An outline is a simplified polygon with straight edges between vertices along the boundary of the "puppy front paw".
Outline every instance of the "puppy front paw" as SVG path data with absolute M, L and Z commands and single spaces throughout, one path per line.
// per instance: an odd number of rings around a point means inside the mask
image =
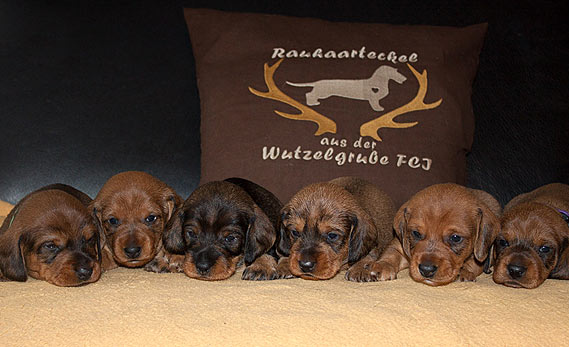
M 465 269 L 461 269 L 458 279 L 461 282 L 475 282 L 477 277 L 478 276 L 474 273 Z
M 377 274 L 371 270 L 374 261 L 359 261 L 352 266 L 348 269 L 345 275 L 345 279 L 350 281 L 357 282 L 373 282 L 377 281 Z
M 144 269 L 149 272 L 162 273 L 179 273 L 183 272 L 182 266 L 184 257 L 179 255 L 172 255 L 174 254 L 168 256 L 162 255 L 157 256 L 151 261 L 144 266 Z
M 290 279 L 295 277 L 290 270 L 289 262 L 289 258 L 288 257 L 284 257 L 284 258 L 279 259 L 277 267 L 277 279 Z
M 259 281 L 266 280 L 273 280 L 278 278 L 278 274 L 276 269 L 270 270 L 272 269 L 264 269 L 257 267 L 252 264 L 244 269 L 242 276 L 242 280 L 255 280 Z
M 169 272 L 168 269 L 168 264 L 162 259 L 154 258 L 153 260 L 148 263 L 144 266 L 144 270 L 150 272 L 160 273 L 164 273 Z
M 394 266 L 390 264 L 385 262 L 369 261 L 360 261 L 349 268 L 346 273 L 345 278 L 350 281 L 357 282 L 369 282 L 393 280 L 397 278 L 397 271 Z
M 245 268 L 242 275 L 242 280 L 273 280 L 278 278 L 277 267 L 277 263 L 275 259 L 271 256 L 265 254 L 255 260 L 252 264 Z
M 378 262 L 373 264 L 373 271 L 377 273 L 378 280 L 381 281 L 386 281 L 393 280 L 397 279 L 397 275 L 398 271 L 397 271 L 396 267 L 389 263 L 385 262 Z

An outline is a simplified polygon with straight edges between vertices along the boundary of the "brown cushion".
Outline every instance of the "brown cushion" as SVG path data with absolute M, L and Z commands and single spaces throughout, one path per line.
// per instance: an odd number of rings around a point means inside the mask
M 487 24 L 480 24 L 462 28 L 354 23 L 337 23 L 307 18 L 297 18 L 273 15 L 233 13 L 200 9 L 184 9 L 195 58 L 201 104 L 202 182 L 240 176 L 262 184 L 285 202 L 300 188 L 310 183 L 349 175 L 362 177 L 379 185 L 400 205 L 417 191 L 429 185 L 444 182 L 465 183 L 466 155 L 472 145 L 474 124 L 471 100 L 471 89 Z

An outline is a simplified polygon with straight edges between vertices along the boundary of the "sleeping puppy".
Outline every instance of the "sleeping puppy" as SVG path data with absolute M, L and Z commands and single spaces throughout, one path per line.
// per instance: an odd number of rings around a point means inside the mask
M 0 228 L 0 280 L 26 281 L 28 276 L 60 286 L 79 286 L 97 281 L 101 274 L 101 257 L 98 231 L 87 208 L 91 200 L 87 195 L 69 186 L 61 184 L 53 184 L 40 189 L 24 197 L 12 210 Z
M 506 205 L 504 214 L 501 221 L 501 231 L 496 240 L 494 247 L 496 255 L 493 278 L 496 283 L 511 287 L 536 288 L 548 278 L 569 280 L 569 186 L 564 184 L 556 183 L 543 186 L 531 192 L 517 196 Z
M 290 278 L 294 276 L 312 280 L 323 280 L 333 278 L 341 269 L 351 266 L 346 275 L 347 280 L 358 281 L 369 281 L 373 280 L 364 263 L 377 258 L 394 237 L 391 226 L 395 210 L 392 200 L 381 190 L 369 182 L 353 177 L 341 177 L 327 182 L 312 184 L 302 189 L 283 207 L 280 226 L 280 239 L 278 251 L 285 256 L 279 260 L 278 269 L 280 278 Z
M 417 193 L 399 209 L 394 219 L 393 226 L 398 236 L 371 269 L 381 281 L 395 279 L 399 271 L 408 267 L 410 276 L 416 281 L 433 286 L 446 285 L 458 279 L 462 281 L 474 281 L 483 271 L 485 263 L 488 259 L 489 251 L 500 228 L 498 217 L 500 213 L 500 205 L 491 195 L 486 192 L 448 183 L 430 186 Z
M 142 267 L 157 257 L 163 258 L 169 256 L 163 251 L 162 240 L 162 234 L 166 225 L 173 215 L 174 211 L 181 203 L 181 199 L 172 188 L 149 174 L 142 172 L 130 171 L 117 174 L 109 179 L 100 190 L 90 207 L 101 233 L 104 257 L 104 269 L 112 269 L 118 266 L 133 267 Z
M 204 280 L 222 280 L 231 277 L 244 260 L 246 267 L 241 278 L 248 280 L 270 280 L 276 278 L 276 255 L 274 245 L 276 238 L 275 226 L 278 222 L 278 214 L 282 204 L 273 194 L 254 183 L 243 179 L 232 178 L 226 180 L 207 183 L 197 188 L 188 198 L 177 212 L 177 216 L 173 219 L 164 235 L 164 244 L 166 249 L 171 252 L 185 255 L 181 268 L 188 277 Z

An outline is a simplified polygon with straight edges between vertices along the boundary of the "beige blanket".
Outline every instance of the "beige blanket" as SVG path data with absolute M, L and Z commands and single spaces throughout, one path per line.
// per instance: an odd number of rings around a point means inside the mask
M 489 274 L 481 276 L 476 283 L 456 283 L 443 287 L 432 288 L 412 281 L 405 271 L 396 281 L 359 284 L 345 281 L 342 273 L 332 280 L 316 282 L 298 279 L 257 282 L 241 281 L 239 273 L 227 281 L 209 282 L 190 279 L 182 274 L 158 274 L 122 268 L 104 274 L 98 282 L 79 288 L 62 288 L 31 279 L 24 283 L 0 282 L 0 346 L 42 345 L 126 345 L 269 345 L 273 346 L 296 345 L 485 345 L 541 345 L 560 346 L 569 344 L 569 281 L 548 280 L 536 290 L 514 289 L 494 284 Z

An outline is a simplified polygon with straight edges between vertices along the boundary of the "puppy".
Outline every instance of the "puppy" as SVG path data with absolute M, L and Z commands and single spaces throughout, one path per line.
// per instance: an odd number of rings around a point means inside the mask
M 202 280 L 222 280 L 231 277 L 244 260 L 247 267 L 241 277 L 246 280 L 270 280 L 276 278 L 276 255 L 274 247 L 276 239 L 275 226 L 278 222 L 278 215 L 282 204 L 273 194 L 254 183 L 243 179 L 233 178 L 225 180 L 207 183 L 197 188 L 184 203 L 164 234 L 164 244 L 166 249 L 171 252 L 185 255 L 181 267 L 187 276 Z
M 370 269 L 379 280 L 390 280 L 395 279 L 399 271 L 409 267 L 410 276 L 416 281 L 433 286 L 446 285 L 458 279 L 462 281 L 474 281 L 482 272 L 492 244 L 500 229 L 499 217 L 501 210 L 499 203 L 488 193 L 453 184 L 438 184 L 426 188 L 417 193 L 399 209 L 394 219 L 393 226 L 398 237 Z
M 364 257 L 366 261 L 374 249 L 376 258 L 394 238 L 391 225 L 395 211 L 392 200 L 377 187 L 366 181 L 352 177 L 341 177 L 328 182 L 312 184 L 302 189 L 283 207 L 280 228 L 280 239 L 278 250 L 284 257 L 279 260 L 278 268 L 279 278 L 290 278 L 294 276 L 312 280 L 323 280 L 332 278 L 343 268 L 352 265 L 345 277 L 353 281 L 366 281 L 371 280 L 369 273 L 362 274 L 362 266 L 357 262 Z
M 163 263 L 162 258 L 170 256 L 163 251 L 162 236 L 165 226 L 172 217 L 175 209 L 183 202 L 172 188 L 149 174 L 142 172 L 130 171 L 117 174 L 109 179 L 100 190 L 90 207 L 101 233 L 104 256 L 104 268 L 108 270 L 118 266 L 133 267 L 140 267 L 146 265 L 154 259 L 160 257 L 160 262 L 150 264 L 149 267 L 155 267 Z M 157 271 L 156 267 L 148 270 Z
M 501 221 L 501 231 L 496 239 L 494 247 L 496 256 L 493 278 L 496 283 L 511 287 L 536 288 L 548 278 L 569 280 L 569 186 L 564 184 L 556 183 L 541 187 L 531 192 L 517 196 L 506 205 L 504 214 Z
M 12 210 L 0 228 L 0 280 L 26 281 L 28 276 L 60 286 L 79 286 L 97 281 L 101 274 L 101 262 L 99 236 L 97 229 L 87 208 L 91 200 L 87 195 L 67 185 L 57 184 L 44 187 L 24 197 Z

